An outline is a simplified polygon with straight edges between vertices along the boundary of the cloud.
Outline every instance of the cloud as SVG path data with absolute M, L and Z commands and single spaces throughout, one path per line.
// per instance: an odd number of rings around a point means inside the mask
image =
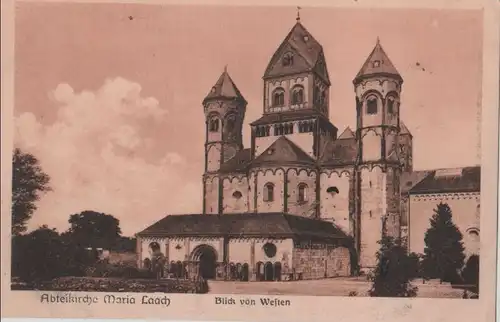
M 101 88 L 93 92 L 89 91 L 76 92 L 69 84 L 60 84 L 48 94 L 57 109 L 56 120 L 50 124 L 43 124 L 31 113 L 23 113 L 16 118 L 16 145 L 36 155 L 40 159 L 43 170 L 50 175 L 52 191 L 39 201 L 39 209 L 29 224 L 32 229 L 44 223 L 64 231 L 67 227 L 68 215 L 85 210 L 93 210 L 109 213 L 120 219 L 124 234 L 130 235 L 161 218 L 167 213 L 199 212 L 201 207 L 201 188 L 199 180 L 190 180 L 187 175 L 190 166 L 184 158 L 175 151 L 169 151 L 169 143 L 152 135 L 151 128 L 156 126 L 161 127 L 168 114 L 155 98 L 141 96 L 141 85 L 122 78 L 107 79 Z M 155 157 L 159 146 L 166 151 L 163 156 Z

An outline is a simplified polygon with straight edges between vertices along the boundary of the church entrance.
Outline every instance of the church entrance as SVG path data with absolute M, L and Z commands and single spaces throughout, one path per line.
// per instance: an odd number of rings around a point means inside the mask
M 192 260 L 197 264 L 198 270 L 197 274 L 205 279 L 214 279 L 216 276 L 216 269 L 217 255 L 216 251 L 212 246 L 206 245 L 200 245 L 193 250 L 192 255 Z

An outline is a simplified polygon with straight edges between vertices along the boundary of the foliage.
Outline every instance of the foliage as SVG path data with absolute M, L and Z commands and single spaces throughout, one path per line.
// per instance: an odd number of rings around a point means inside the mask
M 464 248 L 462 240 L 463 236 L 452 220 L 452 212 L 450 208 L 447 204 L 440 203 L 434 211 L 434 214 L 430 220 L 430 226 L 425 235 L 425 246 L 422 264 L 423 273 L 426 278 L 438 278 L 446 282 L 457 282 L 459 275 L 458 273 L 464 264 L 465 257 L 464 252 Z
M 412 286 L 410 282 L 415 276 L 416 269 L 415 266 L 415 260 L 408 255 L 405 247 L 401 244 L 401 240 L 386 236 L 384 236 L 379 243 L 381 245 L 380 249 L 377 253 L 377 265 L 370 277 L 373 285 L 369 291 L 369 295 L 375 297 L 415 297 L 417 293 L 417 287 Z
M 26 231 L 26 222 L 30 219 L 37 208 L 36 203 L 40 198 L 41 194 L 51 190 L 49 185 L 50 178 L 42 169 L 37 158 L 31 154 L 25 153 L 16 147 L 13 154 L 12 165 L 12 228 L 12 235 L 18 235 Z
M 60 276 L 71 275 L 81 275 L 83 267 L 89 258 L 71 243 L 61 237 L 57 231 L 46 226 L 43 226 L 38 229 L 28 234 L 24 235 L 14 236 L 12 240 L 12 276 L 17 277 L 26 282 L 35 283 Z
M 52 281 L 48 282 L 42 284 L 40 289 L 58 291 L 85 291 L 90 292 L 94 291 L 103 292 L 133 292 L 150 293 L 154 292 L 165 293 L 208 293 L 208 285 L 206 280 L 195 280 L 197 281 L 176 279 L 166 280 L 137 279 L 103 278 L 75 277 L 65 277 L 63 278 L 58 278 Z
M 479 270 L 480 264 L 479 255 L 471 255 L 467 261 L 462 273 L 463 282 L 468 285 L 471 285 L 472 291 L 478 294 L 479 292 Z
M 135 252 L 136 250 L 136 238 L 127 237 L 121 236 L 115 242 L 111 249 L 111 250 L 119 252 Z
M 120 264 L 111 264 L 105 261 L 98 261 L 97 263 L 91 266 L 87 269 L 86 276 L 91 277 L 103 277 L 124 278 L 130 279 L 132 278 L 149 279 L 153 279 L 157 276 L 151 271 L 146 269 L 139 269 L 135 267 L 128 265 Z
M 69 219 L 70 227 L 66 235 L 71 237 L 72 240 L 81 247 L 112 249 L 121 236 L 121 230 L 119 226 L 119 220 L 111 215 L 106 214 L 93 211 L 84 211 L 80 213 L 71 215 Z

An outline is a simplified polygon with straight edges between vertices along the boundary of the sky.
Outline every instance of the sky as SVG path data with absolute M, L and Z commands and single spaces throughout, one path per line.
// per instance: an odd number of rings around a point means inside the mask
M 124 235 L 131 236 L 168 214 L 201 213 L 205 130 L 202 101 L 227 65 L 228 72 L 248 102 L 243 134 L 245 146 L 249 146 L 249 123 L 262 115 L 262 75 L 272 55 L 295 23 L 296 11 L 295 7 L 220 7 L 114 4 L 18 3 L 16 13 L 15 72 L 15 145 L 35 155 L 50 178 L 53 191 L 43 196 L 29 225 L 31 230 L 44 224 L 62 231 L 68 229 L 68 217 L 85 209 L 108 213 L 118 218 Z M 414 169 L 427 169 L 479 165 L 482 39 L 482 17 L 479 11 L 396 9 L 302 8 L 300 21 L 323 46 L 332 85 L 330 92 L 330 119 L 341 131 L 347 126 L 355 128 L 355 99 L 352 81 L 379 38 L 385 51 L 404 79 L 401 108 L 401 118 L 414 136 Z

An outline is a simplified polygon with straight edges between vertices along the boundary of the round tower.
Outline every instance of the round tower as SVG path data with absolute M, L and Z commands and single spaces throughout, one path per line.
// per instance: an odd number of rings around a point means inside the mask
M 378 243 L 384 234 L 400 238 L 400 183 L 401 167 L 399 143 L 400 121 L 399 113 L 401 88 L 403 80 L 390 60 L 378 40 L 375 47 L 353 81 L 356 97 L 357 123 L 356 138 L 358 150 L 358 155 L 355 174 L 357 211 L 356 230 L 356 240 L 361 270 L 369 270 L 376 265 L 376 254 L 380 247 Z
M 222 209 L 222 186 L 218 174 L 222 164 L 233 157 L 239 150 L 243 149 L 242 138 L 242 129 L 247 103 L 241 93 L 238 89 L 225 68 L 223 72 L 217 81 L 203 101 L 204 112 L 206 121 L 205 162 L 205 172 L 203 178 L 203 193 L 204 197 L 203 210 L 204 213 L 221 213 Z

